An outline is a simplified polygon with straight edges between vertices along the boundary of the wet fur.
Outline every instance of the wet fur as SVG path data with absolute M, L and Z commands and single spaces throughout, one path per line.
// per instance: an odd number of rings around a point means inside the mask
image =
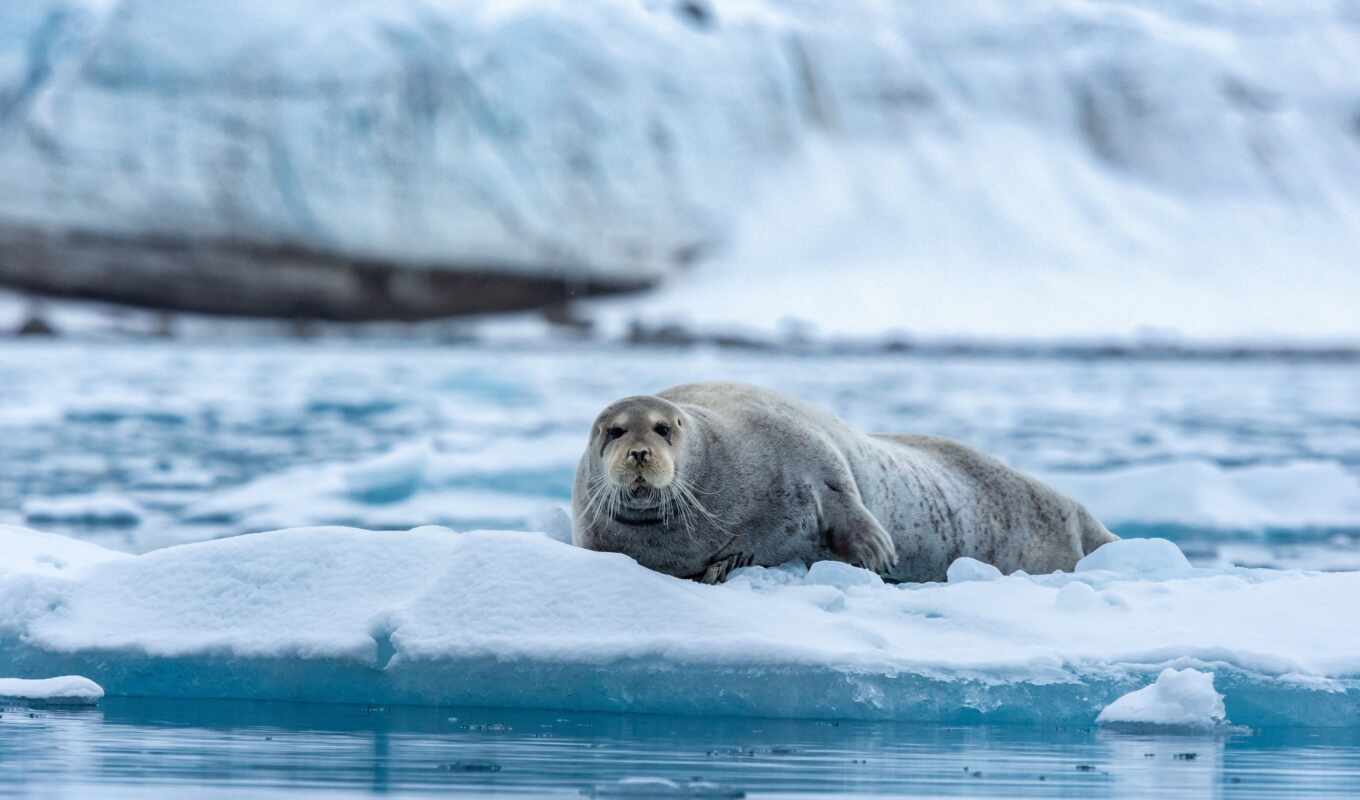
M 674 575 L 720 582 L 731 568 L 748 564 L 775 565 L 790 561 L 841 560 L 865 566 L 897 581 L 944 580 L 946 567 L 959 556 L 971 556 L 1009 572 L 1020 569 L 1033 573 L 1070 570 L 1083 555 L 1116 538 L 1081 506 L 1043 484 L 967 447 L 934 436 L 862 435 L 831 415 L 763 389 L 734 383 L 702 383 L 674 387 L 654 397 L 625 398 L 602 412 L 601 421 L 623 409 L 662 409 L 683 419 L 683 432 L 668 455 L 702 513 L 668 514 L 663 524 L 623 524 L 598 511 L 600 485 L 606 469 L 597 427 L 578 467 L 573 494 L 573 537 L 578 546 L 628 554 L 647 567 Z

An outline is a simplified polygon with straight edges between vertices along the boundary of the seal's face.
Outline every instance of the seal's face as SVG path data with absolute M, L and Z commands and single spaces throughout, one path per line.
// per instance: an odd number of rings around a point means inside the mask
M 674 575 L 694 575 L 702 572 L 711 564 L 713 554 L 732 538 L 722 519 L 704 503 L 718 492 L 706 481 L 712 477 L 705 445 L 710 439 L 701 419 L 667 399 L 653 396 L 636 396 L 615 402 L 598 415 L 592 428 L 589 446 L 579 465 L 573 493 L 573 542 L 591 550 L 628 554 L 644 566 Z
M 639 501 L 647 499 L 670 486 L 676 478 L 677 462 L 676 454 L 684 423 L 682 414 L 668 403 L 637 401 L 619 403 L 602 413 L 595 423 L 594 438 L 603 473 L 614 488 L 624 493 L 626 498 Z

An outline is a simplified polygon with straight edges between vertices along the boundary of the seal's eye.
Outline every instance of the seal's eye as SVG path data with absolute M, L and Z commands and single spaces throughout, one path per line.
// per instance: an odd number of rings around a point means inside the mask
M 606 431 L 606 436 L 607 440 L 611 440 L 619 438 L 626 432 L 625 429 L 619 426 L 610 426 Z
M 663 438 L 669 440 L 671 433 L 671 426 L 663 421 L 654 425 L 654 432 Z

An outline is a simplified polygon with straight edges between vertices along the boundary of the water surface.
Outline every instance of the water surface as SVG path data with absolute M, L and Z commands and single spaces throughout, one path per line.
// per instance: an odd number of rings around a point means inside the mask
M 916 725 L 750 719 L 719 719 L 568 712 L 347 706 L 229 701 L 168 701 L 110 697 L 98 709 L 68 710 L 4 706 L 0 729 L 0 796 L 234 797 L 313 793 L 326 796 L 469 794 L 755 797 L 805 796 L 988 797 L 1352 797 L 1360 793 L 1360 733 L 1306 729 L 1272 730 L 1230 736 L 1121 734 L 1090 728 Z

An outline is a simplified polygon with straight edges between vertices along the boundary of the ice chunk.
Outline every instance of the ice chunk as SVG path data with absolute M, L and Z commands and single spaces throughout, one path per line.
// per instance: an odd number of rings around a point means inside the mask
M 883 585 L 883 579 L 874 572 L 842 562 L 834 561 L 819 561 L 812 565 L 805 578 L 805 583 L 811 585 L 824 585 L 844 589 L 852 586 L 875 585 Z
M 6 698 L 40 702 L 48 704 L 93 705 L 104 696 L 104 690 L 95 682 L 81 676 L 70 675 L 43 679 L 30 679 L 0 678 L 0 698 Z
M 342 467 L 339 473 L 346 494 L 367 503 L 391 503 L 408 498 L 420 488 L 430 456 L 430 447 L 424 442 L 397 448 L 382 456 Z
M 629 777 L 610 784 L 597 784 L 587 792 L 589 796 L 603 798 L 744 798 L 747 794 L 741 789 L 695 778 L 687 781 L 675 781 L 670 779 L 655 777 Z
M 806 580 L 812 571 L 796 566 L 740 569 L 726 585 L 708 586 L 656 573 L 619 554 L 589 552 L 535 533 L 469 532 L 430 527 L 398 533 L 327 527 L 287 530 L 171 547 L 133 558 L 18 528 L 0 528 L 0 674 L 83 674 L 116 695 L 561 708 L 703 714 L 1087 724 L 1152 668 L 1212 665 L 1239 724 L 1360 726 L 1360 624 L 1353 615 L 1316 612 L 1360 604 L 1360 573 L 1219 569 L 1179 570 L 1170 577 L 1102 570 L 943 584 L 885 585 L 843 565 L 817 568 L 828 583 Z M 61 569 L 34 557 L 46 554 L 72 559 Z
M 1101 711 L 1097 719 L 1100 724 L 1192 728 L 1209 728 L 1225 723 L 1226 716 L 1223 696 L 1214 689 L 1214 674 L 1193 669 L 1178 669 L 1168 668 L 1163 670 L 1153 684 L 1124 695 Z
M 948 567 L 946 575 L 948 583 L 952 584 L 973 581 L 989 581 L 1002 577 L 1001 571 L 994 566 L 970 557 L 959 557 Z
M 1190 570 L 1192 566 L 1177 545 L 1165 539 L 1157 538 L 1125 539 L 1108 543 L 1081 559 L 1074 569 L 1079 573 L 1101 570 L 1115 572 L 1126 575 L 1167 575 Z
M 133 526 L 139 524 L 145 513 L 139 504 L 125 497 L 105 494 L 92 494 L 31 499 L 24 502 L 23 513 L 26 521 L 33 524 L 66 523 L 91 526 Z

